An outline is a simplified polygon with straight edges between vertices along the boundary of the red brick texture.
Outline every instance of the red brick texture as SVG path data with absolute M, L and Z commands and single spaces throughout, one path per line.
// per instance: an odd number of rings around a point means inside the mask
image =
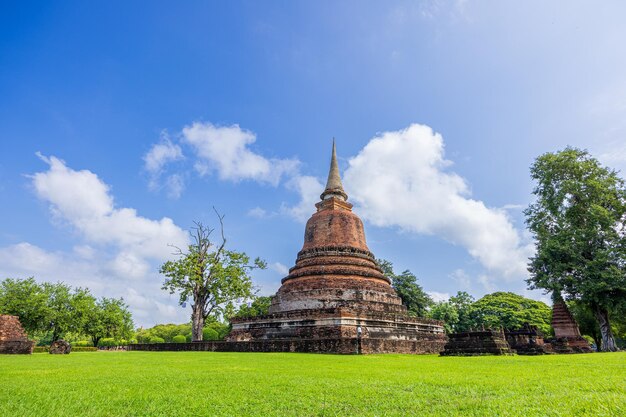
M 33 350 L 35 342 L 29 340 L 17 316 L 5 315 L 0 315 L 0 354 L 31 354 Z

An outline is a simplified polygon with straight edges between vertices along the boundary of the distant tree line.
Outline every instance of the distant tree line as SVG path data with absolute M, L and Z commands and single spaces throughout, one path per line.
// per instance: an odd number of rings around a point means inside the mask
M 44 282 L 39 284 L 33 277 L 25 279 L 14 279 L 8 278 L 0 282 L 0 314 L 19 315 L 20 322 L 31 338 L 49 342 L 65 337 L 78 338 L 88 338 L 93 345 L 97 346 L 101 339 L 108 338 L 123 340 L 132 337 L 134 324 L 128 307 L 122 299 L 94 297 L 87 288 L 73 288 L 61 282 L 53 283 Z
M 443 321 L 446 332 L 459 332 L 485 328 L 507 328 L 512 329 L 521 328 L 525 323 L 535 326 L 546 335 L 551 335 L 551 308 L 544 303 L 509 292 L 498 292 L 487 295 L 477 301 L 466 292 L 459 292 L 445 301 L 435 302 L 418 283 L 417 278 L 411 271 L 406 270 L 399 274 L 394 273 L 392 263 L 379 258 L 378 263 L 386 277 L 390 279 L 394 288 L 407 308 L 409 315 L 432 318 Z

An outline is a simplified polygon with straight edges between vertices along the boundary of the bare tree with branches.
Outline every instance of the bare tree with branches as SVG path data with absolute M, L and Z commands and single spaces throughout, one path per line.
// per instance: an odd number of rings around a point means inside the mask
M 204 226 L 201 222 L 194 221 L 194 226 L 190 232 L 192 240 L 186 251 L 174 246 L 178 260 L 165 262 L 159 270 L 166 278 L 161 289 L 168 290 L 171 294 L 179 292 L 181 305 L 192 299 L 192 341 L 202 341 L 204 324 L 208 317 L 221 315 L 227 307 L 231 306 L 236 301 L 250 298 L 254 295 L 252 282 L 249 274 L 252 269 L 266 269 L 266 263 L 257 257 L 252 263 L 248 255 L 242 252 L 231 251 L 226 249 L 226 239 L 224 233 L 224 215 L 220 215 L 214 208 L 220 224 L 220 243 L 216 244 L 210 239 L 215 229 Z

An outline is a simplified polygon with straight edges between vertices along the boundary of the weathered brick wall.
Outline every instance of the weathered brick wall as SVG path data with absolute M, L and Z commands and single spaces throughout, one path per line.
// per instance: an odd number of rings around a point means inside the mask
M 552 326 L 554 330 L 556 338 L 578 338 L 581 336 L 578 325 L 564 302 L 556 302 L 553 304 L 552 319 Z
M 21 325 L 17 316 L 5 315 L 0 315 L 0 354 L 30 354 L 33 350 L 35 342 L 29 341 L 27 335 Z
M 503 332 L 487 330 L 488 331 L 465 332 L 449 334 L 449 340 L 441 354 L 443 356 L 464 356 L 487 355 L 509 355 L 513 353 L 509 345 L 505 339 Z
M 356 215 L 351 212 L 349 208 L 337 207 L 337 209 L 331 206 L 333 202 L 328 200 L 323 202 L 318 212 L 312 215 L 306 225 L 305 230 L 303 250 L 315 247 L 336 245 L 339 241 L 342 245 L 349 246 L 369 251 L 366 242 L 364 230 L 362 221 Z
M 436 337 L 426 337 L 418 341 L 386 340 L 348 338 L 302 339 L 260 340 L 241 342 L 209 341 L 205 342 L 148 344 L 139 344 L 129 345 L 126 349 L 137 351 L 203 351 L 226 352 L 289 352 L 312 353 L 349 354 L 361 353 L 366 354 L 399 353 L 415 354 L 438 353 L 442 350 L 446 341 Z

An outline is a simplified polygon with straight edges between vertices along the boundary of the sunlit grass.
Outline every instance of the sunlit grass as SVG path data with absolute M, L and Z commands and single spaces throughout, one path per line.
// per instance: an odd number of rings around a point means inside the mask
M 0 356 L 0 416 L 174 416 L 178 415 L 203 416 L 336 416 L 401 416 L 414 415 L 439 416 L 626 416 L 626 353 L 546 356 L 536 357 L 451 357 L 395 355 L 349 356 L 328 355 L 185 352 L 77 352 L 69 355 L 36 354 L 29 356 Z

